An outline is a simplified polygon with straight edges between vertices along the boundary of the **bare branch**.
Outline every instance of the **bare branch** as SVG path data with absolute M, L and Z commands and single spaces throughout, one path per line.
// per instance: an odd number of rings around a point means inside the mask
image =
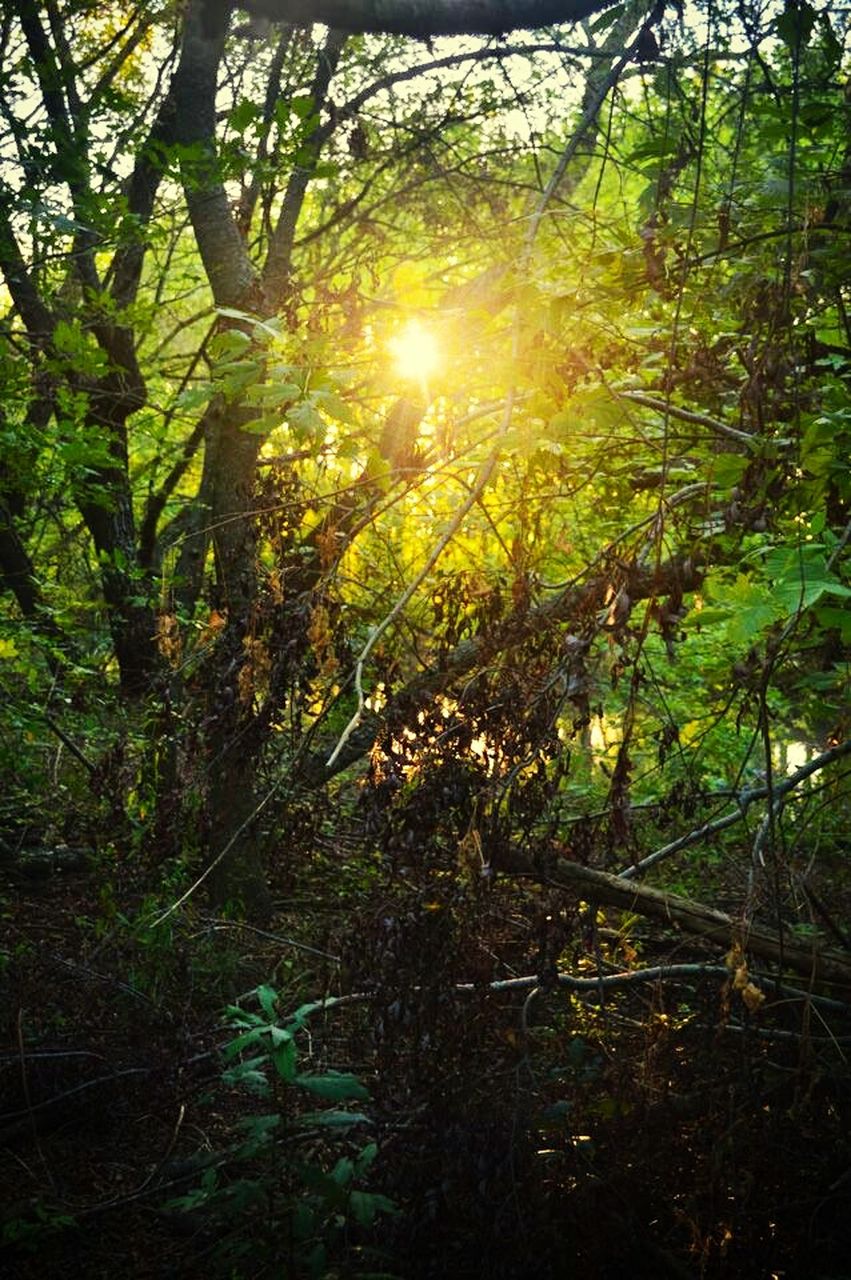
M 716 434 L 724 436 L 753 448 L 755 437 L 749 433 L 739 430 L 720 420 L 699 412 L 691 411 L 669 402 L 638 391 L 618 391 L 618 398 L 650 408 L 678 420 L 704 427 Z
M 750 805 L 758 800 L 770 799 L 773 803 L 793 790 L 802 782 L 834 761 L 843 757 L 851 752 L 851 740 L 847 740 L 822 753 L 797 770 L 783 781 L 770 787 L 764 786 L 744 790 L 732 798 L 737 807 L 736 811 L 705 823 L 657 850 L 619 873 L 619 879 L 634 879 L 655 864 L 692 845 L 700 842 L 732 826 L 744 818 Z

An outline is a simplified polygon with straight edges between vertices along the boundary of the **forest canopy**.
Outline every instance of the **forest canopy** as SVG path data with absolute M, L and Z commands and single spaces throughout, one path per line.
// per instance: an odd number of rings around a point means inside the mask
M 34 849 L 77 850 L 100 895 L 90 929 L 136 946 L 194 925 L 202 911 L 268 931 L 302 892 L 347 908 L 332 947 L 346 963 L 319 991 L 423 1003 L 430 980 L 446 992 L 533 976 L 533 991 L 634 973 L 681 962 L 723 984 L 740 1028 L 761 1016 L 770 984 L 801 984 L 840 1010 L 851 997 L 851 887 L 847 867 L 851 557 L 851 151 L 847 8 L 801 0 L 600 5 L 597 0 L 165 0 L 144 4 L 10 0 L 0 19 L 0 761 L 0 858 L 13 903 Z M 800 1038 L 802 1009 L 787 1000 L 774 1031 Z M 430 1046 L 451 1034 L 434 1004 Z

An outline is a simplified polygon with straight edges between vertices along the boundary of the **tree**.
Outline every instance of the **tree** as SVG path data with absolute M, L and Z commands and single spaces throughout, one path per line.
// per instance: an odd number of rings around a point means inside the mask
M 611 843 L 632 840 L 633 778 L 648 734 L 678 782 L 703 773 L 683 747 L 676 688 L 659 665 L 682 645 L 682 621 L 700 587 L 704 608 L 690 614 L 689 647 L 722 698 L 732 666 L 771 773 L 772 719 L 806 687 L 841 698 L 847 486 L 841 467 L 846 395 L 841 130 L 834 112 L 843 47 L 827 15 L 795 3 L 768 21 L 710 13 L 701 34 L 639 7 L 599 19 L 574 46 L 560 29 L 506 41 L 507 30 L 590 18 L 598 4 L 253 5 L 270 29 L 236 26 L 231 6 L 194 2 L 135 13 L 19 2 L 5 21 L 7 179 L 2 202 L 0 261 L 10 299 L 5 342 L 10 461 L 4 472 L 0 551 L 4 580 L 56 663 L 64 650 L 50 583 L 74 503 L 89 536 L 76 584 L 96 567 L 121 689 L 168 708 L 160 733 L 183 743 L 158 781 L 161 803 L 183 758 L 200 748 L 206 796 L 207 880 L 219 901 L 265 899 L 255 820 L 277 789 L 322 785 L 378 744 L 400 779 L 411 766 L 397 736 L 406 730 L 436 769 L 470 769 L 473 740 L 495 745 L 500 765 L 475 766 L 466 808 L 491 814 L 495 857 L 511 833 L 500 816 L 533 762 L 546 778 L 536 818 L 559 811 L 559 733 L 587 734 L 606 681 L 626 681 L 606 701 L 620 725 L 609 790 Z M 395 393 L 376 374 L 386 300 L 423 318 L 443 293 L 434 317 L 447 345 L 468 341 L 457 379 Z M 501 38 L 424 55 L 396 38 L 461 32 Z M 453 745 L 447 761 L 419 728 L 444 719 Z M 530 110 L 531 145 L 508 131 L 499 114 Z M 557 96 L 577 73 L 581 84 L 567 129 Z M 443 523 L 443 533 L 394 546 L 401 530 Z M 504 239 L 495 264 L 487 229 L 496 225 Z M 470 83 L 437 81 L 458 66 Z M 711 288 L 721 315 L 700 305 Z

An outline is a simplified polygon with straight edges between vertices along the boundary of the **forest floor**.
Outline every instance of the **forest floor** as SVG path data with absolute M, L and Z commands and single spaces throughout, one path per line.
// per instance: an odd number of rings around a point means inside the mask
M 851 1027 L 819 1009 L 776 998 L 773 1019 L 731 1014 L 729 985 L 710 978 L 684 992 L 654 987 L 612 998 L 601 1009 L 554 991 L 453 994 L 448 956 L 432 955 L 440 983 L 403 1008 L 392 982 L 420 946 L 439 946 L 440 911 L 415 917 L 405 906 L 404 886 L 361 887 L 359 901 L 329 893 L 329 866 L 323 865 L 275 887 L 280 910 L 263 932 L 189 911 L 163 933 L 144 933 L 129 922 L 145 903 L 130 874 L 111 882 L 92 870 L 60 872 L 3 886 L 0 1075 L 1 1273 L 21 1280 L 69 1273 L 92 1277 L 268 1276 L 525 1277 L 718 1277 L 840 1280 L 851 1276 Z M 300 1194 L 281 1152 L 237 1156 L 238 1136 L 270 1103 L 223 1079 L 224 1008 L 269 982 L 286 1010 L 329 992 L 362 988 L 365 971 L 382 972 L 389 993 L 321 1015 L 303 1036 L 301 1050 L 312 1070 L 352 1070 L 370 1088 L 366 1110 L 379 1155 L 363 1185 L 392 1199 L 399 1211 L 359 1224 L 338 1213 L 328 1257 L 311 1259 L 293 1243 L 293 1211 Z M 327 1169 L 364 1149 L 363 1135 L 305 1132 L 292 1149 Z M 256 1197 L 189 1211 L 185 1199 L 213 1179 L 218 1188 L 260 1187 Z M 488 905 L 508 951 L 524 920 L 509 894 Z M 706 959 L 708 953 L 671 935 L 666 959 Z M 402 929 L 404 956 L 387 941 Z

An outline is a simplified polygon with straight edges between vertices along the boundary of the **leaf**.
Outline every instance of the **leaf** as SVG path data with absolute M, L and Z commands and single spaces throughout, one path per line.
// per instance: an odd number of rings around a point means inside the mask
M 793 50 L 807 44 L 814 28 L 817 18 L 816 10 L 805 0 L 787 0 L 786 7 L 775 23 L 775 32 L 789 49 Z
M 254 330 L 258 330 L 273 338 L 278 339 L 281 335 L 280 325 L 274 318 L 267 321 L 262 320 L 258 317 L 234 308 L 224 307 L 216 307 L 217 314 L 252 326 Z M 227 334 L 241 333 L 246 342 L 252 341 L 249 335 L 241 330 L 228 329 Z
M 353 1178 L 355 1168 L 353 1160 L 348 1157 L 342 1157 L 337 1163 L 330 1175 L 333 1181 L 342 1187 L 346 1186 Z
M 244 1049 L 251 1045 L 255 1045 L 259 1042 L 265 1031 L 265 1027 L 260 1025 L 238 1036 L 234 1039 L 224 1046 L 223 1052 L 226 1058 L 230 1058 L 235 1056 Z
M 237 103 L 230 114 L 229 121 L 230 126 L 235 132 L 243 134 L 258 117 L 260 112 L 259 106 L 250 99 L 244 99 Z
M 325 423 L 313 404 L 308 401 L 303 401 L 288 410 L 286 414 L 287 421 L 298 443 L 317 443 L 324 439 L 325 431 Z
M 851 596 L 851 590 L 839 581 L 827 568 L 823 548 L 816 543 L 797 547 L 774 547 L 766 554 L 764 565 L 766 574 L 773 580 L 775 598 L 780 608 L 788 615 L 808 609 L 818 602 L 824 595 L 829 594 L 846 598 Z
M 380 1213 L 395 1214 L 398 1210 L 394 1202 L 379 1193 L 373 1193 L 355 1190 L 350 1193 L 349 1205 L 352 1213 L 358 1223 L 365 1226 L 371 1224 Z
M 224 360 L 228 357 L 244 354 L 251 342 L 249 335 L 242 330 L 232 328 L 216 334 L 209 343 L 209 350 L 212 357 L 216 360 Z
M 378 1148 L 376 1143 L 373 1142 L 366 1144 L 357 1157 L 355 1167 L 356 1176 L 362 1177 L 374 1161 L 378 1153 Z
M 207 403 L 212 397 L 215 390 L 212 384 L 208 383 L 201 386 L 187 388 L 176 397 L 175 404 L 178 408 L 186 410 L 193 410 Z
M 540 1123 L 543 1128 L 563 1127 L 566 1123 L 569 1115 L 573 1108 L 572 1103 L 566 1100 L 560 1100 L 542 1110 Z
M 700 628 L 713 626 L 729 620 L 731 611 L 722 607 L 713 608 L 692 609 L 685 620 L 686 625 Z
M 292 98 L 289 102 L 289 111 L 300 119 L 304 120 L 312 113 L 314 104 L 312 95 L 304 94 Z
M 294 1013 L 290 1016 L 290 1022 L 301 1028 L 308 1017 L 315 1013 L 329 1007 L 335 1002 L 333 998 L 312 1001 L 304 1004 L 298 1007 Z
M 256 988 L 255 993 L 262 1009 L 270 1019 L 276 1016 L 277 992 L 268 985 L 262 984 Z
M 294 1083 L 310 1092 L 330 1101 L 365 1100 L 369 1098 L 369 1092 L 356 1076 L 350 1073 L 343 1073 L 329 1071 L 319 1075 L 296 1075 Z
M 362 1113 L 337 1110 L 329 1110 L 317 1112 L 303 1113 L 298 1120 L 298 1124 L 303 1127 L 345 1128 L 363 1124 L 371 1124 L 369 1117 Z
M 229 1068 L 222 1072 L 222 1080 L 226 1085 L 234 1087 L 244 1087 L 258 1096 L 268 1096 L 270 1092 L 270 1086 L 264 1071 L 266 1060 L 265 1056 L 257 1056 Z
M 717 456 L 713 463 L 713 478 L 716 485 L 722 489 L 729 489 L 735 486 L 741 479 L 750 462 L 748 457 L 731 453 L 725 453 Z
M 592 34 L 596 34 L 607 29 L 626 12 L 626 4 L 620 4 L 606 10 L 605 13 L 595 19 L 590 25 L 589 29 Z
M 287 1083 L 292 1083 L 296 1080 L 295 1068 L 297 1057 L 297 1048 L 292 1038 L 290 1041 L 273 1046 L 271 1055 L 274 1066 L 279 1076 Z
M 757 1012 L 766 999 L 764 992 L 751 981 L 748 981 L 741 990 L 741 997 L 745 1005 L 750 1012 Z
M 819 625 L 826 630 L 838 630 L 843 644 L 851 644 L 851 610 L 833 607 L 820 607 L 815 610 L 815 616 Z
M 780 611 L 773 594 L 767 584 L 755 581 L 745 575 L 740 574 L 727 592 L 727 601 L 733 609 L 728 624 L 728 636 L 736 644 L 752 644 L 758 633 L 775 621 Z

